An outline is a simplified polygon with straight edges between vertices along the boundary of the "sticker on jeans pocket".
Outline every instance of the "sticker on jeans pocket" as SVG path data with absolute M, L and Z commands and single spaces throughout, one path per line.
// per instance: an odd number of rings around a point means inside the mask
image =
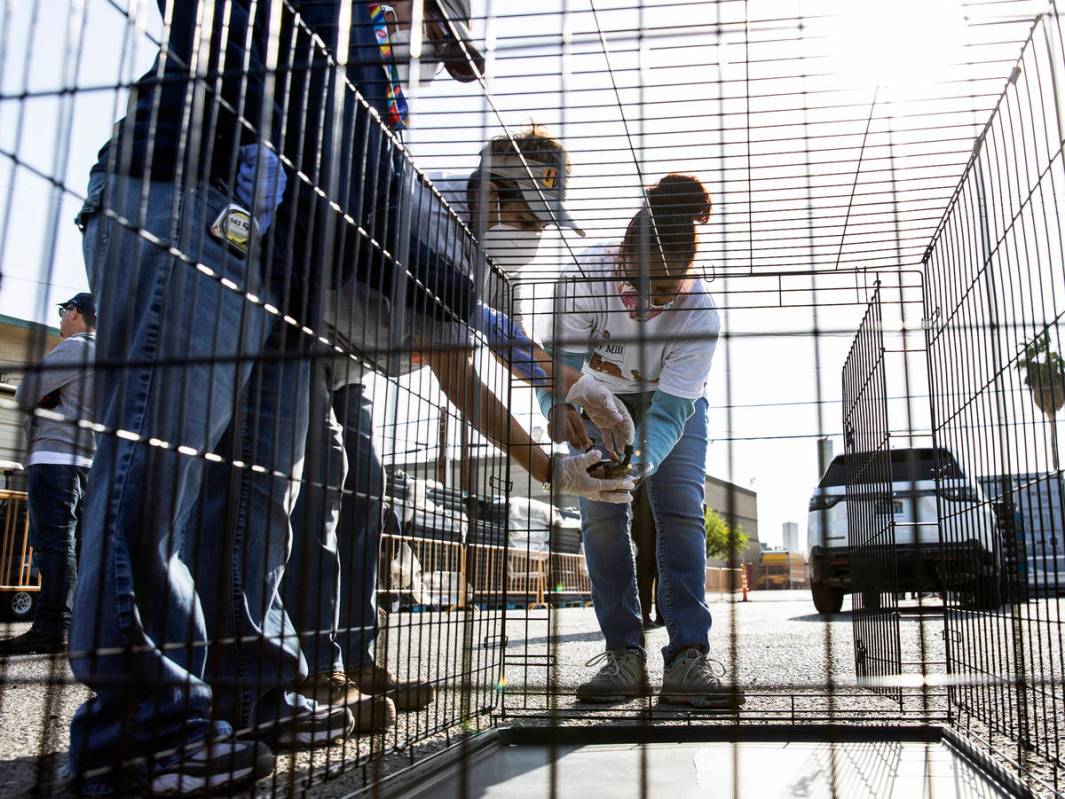
M 248 246 L 252 235 L 256 232 L 257 224 L 248 210 L 235 203 L 228 203 L 209 228 L 209 232 L 213 237 L 227 245 L 233 250 L 243 256 L 247 254 Z

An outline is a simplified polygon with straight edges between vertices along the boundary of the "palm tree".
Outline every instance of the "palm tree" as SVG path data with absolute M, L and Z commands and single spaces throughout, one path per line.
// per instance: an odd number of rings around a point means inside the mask
M 1065 404 L 1065 359 L 1050 347 L 1049 333 L 1045 330 L 1027 345 L 1023 354 L 1017 361 L 1017 368 L 1025 371 L 1025 383 L 1028 387 L 1036 405 L 1050 421 L 1053 465 L 1056 472 L 1060 468 L 1056 425 L 1055 420 L 1056 414 Z

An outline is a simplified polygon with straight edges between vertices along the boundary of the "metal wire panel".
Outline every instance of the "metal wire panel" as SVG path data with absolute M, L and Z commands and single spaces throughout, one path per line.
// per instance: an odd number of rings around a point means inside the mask
M 848 536 L 853 570 L 854 634 L 855 664 L 859 677 L 895 677 L 902 672 L 897 596 L 899 591 L 896 560 L 895 499 L 892 471 L 891 435 L 888 417 L 886 362 L 879 286 L 875 291 L 843 370 L 843 426 L 846 444 L 846 489 Z M 897 689 L 885 688 L 887 692 L 901 701 L 901 694 Z
M 964 581 L 949 588 L 947 611 L 948 668 L 959 680 L 949 691 L 961 724 L 980 723 L 987 736 L 1012 738 L 1019 763 L 1037 754 L 1051 760 L 1055 783 L 1061 763 L 1060 736 L 1062 713 L 1059 580 L 1060 502 L 1053 506 L 1054 521 L 1041 528 L 1035 523 L 1061 488 L 1055 413 L 1061 402 L 1055 357 L 1061 313 L 1061 220 L 1054 187 L 1061 185 L 1061 31 L 1056 17 L 1037 20 L 993 114 L 976 143 L 970 164 L 930 247 L 925 265 L 935 428 L 940 442 L 959 459 L 940 465 L 939 527 L 945 544 L 963 564 Z M 980 494 L 954 490 L 960 471 L 987 475 Z
M 990 752 L 1035 791 L 1062 791 L 1061 515 L 1065 512 L 1055 422 L 1065 391 L 1057 328 L 1062 270 L 1062 40 L 1055 4 L 1025 0 L 889 5 L 820 0 L 472 2 L 469 48 L 434 10 L 463 3 L 412 3 L 413 74 L 447 51 L 469 80 L 412 81 L 390 62 L 398 10 L 368 2 L 283 0 L 46 1 L 0 4 L 0 262 L 5 331 L 0 366 L 5 430 L 25 420 L 29 438 L 1 442 L 4 453 L 25 461 L 45 428 L 81 454 L 95 437 L 95 464 L 30 462 L 30 503 L 46 466 L 77 466 L 80 549 L 69 646 L 0 661 L 1 767 L 17 791 L 170 791 L 189 757 L 277 758 L 255 792 L 386 795 L 452 757 L 465 796 L 485 739 L 512 724 L 547 747 L 546 795 L 564 790 L 560 762 L 583 735 L 635 746 L 634 793 L 653 788 L 652 746 L 709 739 L 728 749 L 713 786 L 742 797 L 765 768 L 745 758 L 744 742 L 817 738 L 789 791 L 889 793 L 908 761 L 901 744 L 948 738 L 973 761 Z M 584 285 L 594 301 L 619 295 L 614 267 L 586 272 L 588 245 L 618 242 L 664 173 L 698 174 L 713 198 L 689 275 L 720 313 L 722 330 L 684 331 L 666 344 L 716 343 L 702 429 L 693 432 L 700 481 L 682 515 L 645 490 L 611 532 L 636 574 L 649 690 L 613 707 L 577 701 L 576 690 L 597 669 L 606 633 L 595 615 L 595 543 L 574 497 L 542 484 L 567 450 L 540 411 L 533 389 L 557 390 L 560 358 L 539 348 L 567 319 L 559 294 Z M 805 593 L 777 600 L 757 545 L 732 547 L 749 514 L 798 514 L 833 459 L 788 447 L 825 438 L 845 445 L 844 579 L 831 596 L 853 593 L 852 613 L 814 612 Z M 729 552 L 709 567 L 697 516 L 682 567 L 696 565 L 694 603 L 713 620 L 708 644 L 728 707 L 673 706 L 661 689 L 677 626 L 660 565 L 715 485 Z M 568 175 L 568 204 L 586 237 L 552 219 L 533 260 L 519 271 L 489 254 L 492 191 L 475 172 L 487 142 L 520 160 L 540 193 Z M 4 490 L 0 598 L 13 609 L 53 589 L 73 553 L 34 538 L 21 491 Z M 55 302 L 87 287 L 96 295 L 96 351 L 53 362 Z M 548 125 L 566 147 L 553 172 L 534 176 L 518 142 L 528 122 Z M 920 515 L 898 459 L 921 442 L 934 472 L 934 524 Z M 661 341 L 640 333 L 611 343 L 636 354 L 634 416 L 649 412 L 645 360 Z M 637 283 L 649 277 L 659 239 L 654 218 L 640 225 Z M 38 387 L 63 371 L 74 374 L 69 413 Z M 989 764 L 971 792 L 1022 791 Z M 921 568 L 920 598 L 908 600 L 903 555 Z M 926 370 L 905 338 L 927 331 Z M 884 331 L 898 320 L 904 344 L 897 353 Z

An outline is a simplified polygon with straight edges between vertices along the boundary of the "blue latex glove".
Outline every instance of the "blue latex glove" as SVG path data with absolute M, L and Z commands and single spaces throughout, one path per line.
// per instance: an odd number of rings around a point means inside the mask
M 531 383 L 542 385 L 548 383 L 547 374 L 536 361 L 533 350 L 534 344 L 525 334 L 509 317 L 485 304 L 479 303 L 479 310 L 470 321 L 471 325 L 485 335 L 490 349 L 509 361 L 513 369 Z
M 287 177 L 278 156 L 269 149 L 258 144 L 248 144 L 240 147 L 238 151 L 238 166 L 235 191 L 236 198 L 251 211 L 257 222 L 261 233 L 265 233 L 272 221 L 274 211 L 282 200 L 287 183 Z

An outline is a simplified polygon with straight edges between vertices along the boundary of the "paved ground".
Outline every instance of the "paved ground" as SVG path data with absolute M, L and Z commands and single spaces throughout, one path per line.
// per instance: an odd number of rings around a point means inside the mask
M 263 792 L 288 793 L 305 778 L 320 779 L 328 769 L 347 768 L 348 773 L 310 789 L 310 795 L 320 797 L 346 796 L 375 775 L 388 773 L 462 735 L 454 721 L 468 712 L 485 709 L 466 729 L 484 728 L 503 715 L 513 722 L 541 723 L 548 706 L 567 723 L 601 723 L 635 719 L 650 711 L 658 719 L 690 721 L 690 717 L 640 702 L 604 710 L 574 704 L 571 689 L 593 670 L 584 665 L 603 649 L 592 609 L 572 607 L 548 615 L 546 611 L 507 613 L 506 678 L 497 686 L 487 679 L 497 673 L 502 634 L 501 613 L 393 614 L 387 641 L 393 668 L 403 674 L 429 676 L 470 672 L 474 680 L 441 680 L 439 698 L 425 713 L 401 716 L 401 725 L 390 736 L 345 744 L 280 760 L 274 779 L 259 787 Z M 753 592 L 749 603 L 736 603 L 710 596 L 714 622 L 711 639 L 713 653 L 746 689 L 749 698 L 741 718 L 751 721 L 797 721 L 825 718 L 892 721 L 942 712 L 943 698 L 935 692 L 910 694 L 901 704 L 855 685 L 851 615 L 847 612 L 827 619 L 816 614 L 806 592 Z M 12 796 L 31 787 L 52 765 L 37 756 L 66 751 L 68 719 L 86 694 L 72 679 L 64 661 L 22 657 L 0 666 L 0 789 Z M 906 605 L 898 631 L 906 670 L 940 672 L 943 660 L 942 610 Z M 357 758 L 364 762 L 371 750 L 391 752 L 367 768 L 350 768 Z M 666 641 L 666 632 L 660 629 L 649 632 L 648 649 L 656 652 Z M 661 682 L 661 657 L 650 660 L 653 683 Z M 557 660 L 548 666 L 549 640 L 557 643 Z M 834 687 L 831 693 L 824 687 L 831 676 Z M 730 723 L 717 716 L 711 723 Z

